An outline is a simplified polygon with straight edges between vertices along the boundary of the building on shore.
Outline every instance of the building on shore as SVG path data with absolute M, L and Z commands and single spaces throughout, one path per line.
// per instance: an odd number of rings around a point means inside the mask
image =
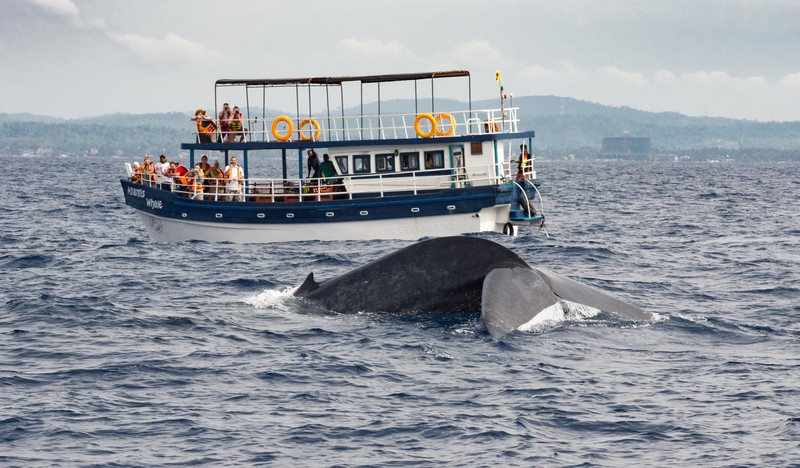
M 602 151 L 597 155 L 597 160 L 608 161 L 649 161 L 651 158 L 651 143 L 649 137 L 634 137 L 625 136 L 621 137 L 604 137 L 602 141 Z

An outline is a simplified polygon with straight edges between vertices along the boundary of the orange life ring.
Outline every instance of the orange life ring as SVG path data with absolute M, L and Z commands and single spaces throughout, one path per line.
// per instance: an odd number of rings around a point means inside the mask
M 294 125 L 292 121 L 289 117 L 285 116 L 279 116 L 273 121 L 272 126 L 272 133 L 275 138 L 280 141 L 287 141 L 291 137 L 294 132 Z M 284 134 L 280 134 L 278 131 L 278 124 L 285 121 L 288 127 L 288 131 Z
M 418 136 L 425 138 L 429 138 L 433 136 L 437 131 L 437 127 L 436 120 L 431 113 L 421 113 L 416 117 L 414 125 L 415 130 Z M 431 129 L 429 132 L 425 132 L 420 128 L 420 124 L 423 119 L 429 120 L 431 124 Z
M 435 120 L 437 125 L 436 135 L 442 137 L 446 136 L 450 136 L 454 134 L 456 126 L 456 121 L 454 117 L 450 114 L 446 113 L 441 113 L 436 116 Z M 445 132 L 439 130 L 440 122 L 444 119 L 448 119 L 450 122 L 450 126 L 449 130 Z
M 298 129 L 298 131 L 301 140 L 306 141 L 311 140 L 315 141 L 318 140 L 321 132 L 320 125 L 315 119 L 305 119 L 300 122 Z M 313 125 L 314 131 L 313 136 L 306 137 L 304 133 L 304 127 L 309 124 Z

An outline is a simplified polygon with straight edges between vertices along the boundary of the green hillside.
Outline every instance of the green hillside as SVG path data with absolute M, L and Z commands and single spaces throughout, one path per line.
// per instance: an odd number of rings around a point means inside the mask
M 536 130 L 535 153 L 550 158 L 573 157 L 577 159 L 594 159 L 601 146 L 603 137 L 626 135 L 651 138 L 653 153 L 675 153 L 697 159 L 728 154 L 740 161 L 800 160 L 800 122 L 763 122 L 712 117 L 691 117 L 676 113 L 653 113 L 625 107 L 615 107 L 555 96 L 515 97 L 512 106 L 520 108 L 520 128 Z M 57 153 L 85 154 L 90 152 L 105 155 L 121 152 L 126 155 L 138 156 L 146 152 L 176 154 L 182 142 L 191 141 L 193 128 L 188 111 L 150 114 L 110 114 L 96 117 L 68 120 L 29 114 L 0 114 L 0 154 L 19 154 L 47 147 Z M 381 103 L 381 114 L 414 112 L 414 102 L 410 100 L 392 100 Z M 438 99 L 433 105 L 434 109 L 466 108 L 466 103 Z M 498 100 L 474 101 L 473 109 L 497 108 Z M 431 111 L 431 101 L 419 103 L 418 111 Z M 365 113 L 377 113 L 377 104 L 365 104 Z M 344 113 L 351 115 L 360 112 L 360 108 L 347 108 Z M 279 111 L 269 110 L 267 115 L 277 115 Z M 258 108 L 254 113 L 262 114 Z

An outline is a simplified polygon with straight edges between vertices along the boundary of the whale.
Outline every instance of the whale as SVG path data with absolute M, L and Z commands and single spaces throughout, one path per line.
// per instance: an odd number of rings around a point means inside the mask
M 625 320 L 638 321 L 651 321 L 654 315 L 594 287 L 542 268 L 532 267 L 513 251 L 491 240 L 473 236 L 454 236 L 423 240 L 395 251 L 338 276 L 317 282 L 312 271 L 295 291 L 294 295 L 336 313 L 348 314 L 365 312 L 378 313 L 434 312 L 447 313 L 480 312 L 481 319 L 491 337 L 501 338 L 516 330 L 525 330 L 539 317 L 566 302 L 594 308 Z

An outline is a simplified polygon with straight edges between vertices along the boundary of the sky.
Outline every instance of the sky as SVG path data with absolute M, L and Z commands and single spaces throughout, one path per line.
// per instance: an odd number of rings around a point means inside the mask
M 764 121 L 800 121 L 800 1 L 792 0 L 359 0 L 167 0 L 0 0 L 0 113 L 27 112 L 64 118 L 76 118 L 114 113 L 187 112 L 198 107 L 214 108 L 214 80 L 221 78 L 273 78 L 378 74 L 460 69 L 472 72 L 472 100 L 493 98 L 499 94 L 494 71 L 501 71 L 504 90 L 516 96 L 553 95 L 656 112 L 677 112 L 692 116 L 716 116 Z

